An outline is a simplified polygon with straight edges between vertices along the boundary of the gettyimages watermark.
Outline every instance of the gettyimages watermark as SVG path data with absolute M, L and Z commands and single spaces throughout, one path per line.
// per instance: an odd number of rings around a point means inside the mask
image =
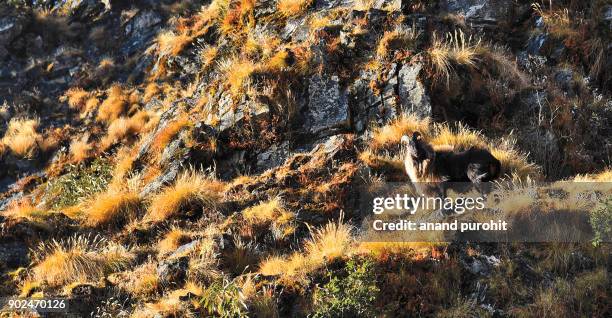
M 591 242 L 598 234 L 593 215 L 593 211 L 601 211 L 603 201 L 612 195 L 612 182 L 556 182 L 535 184 L 489 183 L 476 185 L 472 183 L 421 183 L 417 184 L 403 183 L 381 183 L 373 184 L 360 190 L 358 201 L 359 210 L 362 216 L 360 236 L 362 241 L 383 242 L 433 242 L 456 241 L 489 242 Z M 604 236 L 602 242 L 609 242 L 609 237 Z

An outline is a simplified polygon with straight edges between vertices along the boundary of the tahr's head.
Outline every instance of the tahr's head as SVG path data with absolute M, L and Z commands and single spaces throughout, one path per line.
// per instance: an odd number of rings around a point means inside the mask
M 433 150 L 431 146 L 425 142 L 419 132 L 414 132 L 411 137 L 404 135 L 401 139 L 401 143 L 406 146 L 406 151 L 405 155 L 410 157 L 415 162 L 421 162 L 425 160 L 433 158 Z

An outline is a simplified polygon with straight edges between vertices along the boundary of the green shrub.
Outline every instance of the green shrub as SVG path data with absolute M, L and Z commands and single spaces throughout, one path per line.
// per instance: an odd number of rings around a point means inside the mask
M 81 199 L 86 198 L 95 193 L 104 191 L 112 177 L 112 167 L 107 159 L 96 159 L 89 166 L 79 165 L 69 165 L 67 173 L 55 179 L 50 181 L 47 185 L 43 199 L 47 204 L 47 206 L 53 209 L 59 209 L 77 204 Z
M 374 262 L 367 259 L 359 261 L 352 258 L 346 265 L 347 277 L 339 277 L 329 272 L 330 281 L 321 288 L 315 295 L 314 303 L 316 310 L 311 316 L 315 318 L 324 317 L 371 317 L 376 316 L 373 304 L 377 297 L 379 289 L 376 285 L 376 275 L 374 271 Z
M 596 209 L 591 212 L 590 218 L 590 222 L 594 232 L 594 236 L 593 243 L 596 246 L 603 242 L 609 242 L 612 238 L 612 196 L 605 199 Z

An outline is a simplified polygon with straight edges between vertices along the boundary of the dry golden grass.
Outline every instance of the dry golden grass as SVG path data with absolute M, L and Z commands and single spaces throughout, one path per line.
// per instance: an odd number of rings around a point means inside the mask
M 128 103 L 129 93 L 125 90 L 119 85 L 115 84 L 108 89 L 107 93 L 107 97 L 100 105 L 98 110 L 97 119 L 99 121 L 109 123 L 120 117 L 124 113 L 127 111 Z
M 39 145 L 42 141 L 42 137 L 38 134 L 37 129 L 39 125 L 39 119 L 16 119 L 14 118 L 10 120 L 4 136 L 1 141 L 3 145 L 4 145 L 10 149 L 14 155 L 23 158 L 32 158 L 40 148 Z
M 286 222 L 294 217 L 294 214 L 290 212 L 283 208 L 282 204 L 279 198 L 274 198 L 274 199 L 264 202 L 246 209 L 242 212 L 243 218 L 253 224 L 263 224 L 278 221 Z
M 404 171 L 404 164 L 402 160 L 398 158 L 391 157 L 387 155 L 381 155 L 377 154 L 370 149 L 366 149 L 366 150 L 358 154 L 358 159 L 363 162 L 370 167 L 379 170 L 384 170 L 393 171 L 397 172 Z
M 131 272 L 127 273 L 125 280 L 119 281 L 119 286 L 127 291 L 131 294 L 138 297 L 147 297 L 154 296 L 160 289 L 159 279 L 156 271 L 158 266 L 152 262 L 148 262 L 138 267 Z
M 602 171 L 598 173 L 586 175 L 578 175 L 574 177 L 574 181 L 577 182 L 612 182 L 612 168 L 607 168 Z
M 88 114 L 93 112 L 94 111 L 98 108 L 100 104 L 100 100 L 96 97 L 94 96 L 92 96 L 86 100 L 83 112 L 84 114 Z
M 177 135 L 183 128 L 187 127 L 191 123 L 186 119 L 180 118 L 168 124 L 159 132 L 158 132 L 153 141 L 151 148 L 154 153 L 160 154 L 163 150 Z
M 280 275 L 282 280 L 286 280 L 291 282 L 303 280 L 308 274 L 330 261 L 347 256 L 350 252 L 353 241 L 350 226 L 340 222 L 337 223 L 331 222 L 321 228 L 310 231 L 313 237 L 305 243 L 305 252 L 295 252 L 286 258 L 281 256 L 272 256 L 260 263 L 259 272 L 264 275 L 270 275 L 275 276 Z
M 382 127 L 374 128 L 372 136 L 372 142 L 369 147 L 373 150 L 378 150 L 390 146 L 399 144 L 400 140 L 403 135 L 410 135 L 414 132 L 417 131 L 426 136 L 430 133 L 430 122 L 429 118 L 421 119 L 412 114 L 403 114 L 388 124 Z
M 225 188 L 225 184 L 192 171 L 183 173 L 172 186 L 168 186 L 152 198 L 148 211 L 144 219 L 156 222 L 162 221 L 185 212 L 206 208 L 215 208 L 218 204 L 221 194 Z
M 151 117 L 150 113 L 146 111 L 140 111 L 128 118 L 124 117 L 119 117 L 110 124 L 108 128 L 107 135 L 102 138 L 100 142 L 100 146 L 102 150 L 106 150 L 111 146 L 122 141 L 127 137 L 138 135 L 147 131 L 147 125 Z
M 143 101 L 145 103 L 149 102 L 152 98 L 160 94 L 161 92 L 161 88 L 154 82 L 150 82 L 152 83 L 147 84 L 144 90 Z
M 455 30 L 449 37 L 452 49 L 451 52 L 451 57 L 456 63 L 460 65 L 464 65 L 474 67 L 478 60 L 478 56 L 479 52 L 482 48 L 480 44 L 482 40 L 478 39 L 474 39 L 470 34 L 467 38 L 462 30 Z
M 307 9 L 313 4 L 313 0 L 279 0 L 277 6 L 277 10 L 283 15 L 287 17 L 292 17 L 300 15 L 306 12 Z
M 62 96 L 62 100 L 66 100 L 70 108 L 75 109 L 80 111 L 85 109 L 86 103 L 90 96 L 90 93 L 81 88 L 76 87 L 70 89 Z
M 93 146 L 87 142 L 86 138 L 84 139 L 77 139 L 72 141 L 70 145 L 70 153 L 71 157 L 74 162 L 79 163 L 89 158 L 92 154 Z
M 357 248 L 358 253 L 370 254 L 376 257 L 383 257 L 387 255 L 411 255 L 415 252 L 425 255 L 431 252 L 431 250 L 438 244 L 430 242 L 403 242 L 400 241 L 396 242 L 361 242 Z
M 157 246 L 158 254 L 161 255 L 165 255 L 175 251 L 179 247 L 184 244 L 188 243 L 191 239 L 191 235 L 190 233 L 179 228 L 177 227 L 171 229 L 165 234 L 163 239 L 158 242 Z
M 37 207 L 33 205 L 31 198 L 26 197 L 20 200 L 16 201 L 10 204 L 6 211 L 3 211 L 2 214 L 11 218 L 19 219 L 23 218 L 29 220 L 38 220 L 45 217 L 49 213 L 43 209 Z
M 349 248 L 353 242 L 351 234 L 351 227 L 343 223 L 339 222 L 338 223 L 330 222 L 323 227 L 315 230 L 312 233 L 312 239 L 306 243 L 305 248 L 310 258 L 317 261 L 329 261 L 343 257 L 349 252 Z
M 268 72 L 278 72 L 288 67 L 289 66 L 290 56 L 291 58 L 290 51 L 287 49 L 283 49 L 279 51 L 276 54 L 270 58 L 266 64 L 266 68 Z
M 35 264 L 32 270 L 32 279 L 40 282 L 44 282 L 51 287 L 59 287 L 76 281 L 89 282 L 96 282 L 105 275 L 125 269 L 132 262 L 134 258 L 131 253 L 121 246 L 110 244 L 103 240 L 97 238 L 91 239 L 82 236 L 70 238 L 67 242 L 60 242 L 54 241 L 49 244 L 39 246 L 38 250 L 35 257 Z
M 539 3 L 533 3 L 532 6 L 533 10 L 541 17 L 548 32 L 554 37 L 560 39 L 574 36 L 578 35 L 578 31 L 572 24 L 568 9 L 558 10 L 553 10 L 551 9 L 547 10 L 543 9 Z
M 427 52 L 429 59 L 434 71 L 434 75 L 436 79 L 444 78 L 448 82 L 452 71 L 451 58 L 452 51 L 448 44 L 437 36 L 435 32 L 434 32 L 431 45 Z
M 157 40 L 159 48 L 160 55 L 165 55 L 176 56 L 180 54 L 193 40 L 192 36 L 182 33 L 178 34 L 172 31 L 168 31 L 158 35 Z
M 251 76 L 257 71 L 258 67 L 255 63 L 248 59 L 231 58 L 220 62 L 219 68 L 225 75 L 229 89 L 233 96 L 237 96 L 244 92 L 245 88 L 251 80 Z
M 88 203 L 84 205 L 83 214 L 83 222 L 86 226 L 95 227 L 115 225 L 123 224 L 136 218 L 141 207 L 142 203 L 138 194 L 133 192 L 116 190 L 112 189 L 97 195 L 90 199 Z
M 460 123 L 455 130 L 446 124 L 439 124 L 434 126 L 433 137 L 427 141 L 433 146 L 437 146 L 448 145 L 452 146 L 457 150 L 470 148 L 472 146 L 486 148 L 487 144 L 483 136 L 479 132 L 471 130 Z
M 125 178 L 130 170 L 132 169 L 135 157 L 137 153 L 138 149 L 137 147 L 127 148 L 129 147 L 123 147 L 119 149 L 115 158 L 115 166 L 113 170 L 113 179 L 121 180 Z
M 387 31 L 384 33 L 377 46 L 376 52 L 379 57 L 383 59 L 389 57 L 391 53 L 395 50 L 402 49 L 408 49 L 411 43 L 413 43 L 418 37 L 420 33 L 415 30 L 417 29 L 405 29 L 396 29 L 392 31 Z

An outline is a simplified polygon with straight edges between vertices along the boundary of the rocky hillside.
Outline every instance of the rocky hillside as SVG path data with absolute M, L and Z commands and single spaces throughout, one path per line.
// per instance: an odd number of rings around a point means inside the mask
M 75 297 L 83 303 L 78 311 L 82 316 L 123 317 L 245 316 L 266 317 L 442 316 L 447 317 L 610 316 L 611 308 L 610 200 L 598 193 L 597 204 L 575 208 L 601 240 L 597 244 L 360 243 L 358 228 L 366 213 L 355 208 L 359 188 L 382 182 L 407 182 L 399 152 L 400 137 L 418 130 L 434 147 L 487 148 L 502 164 L 502 182 L 512 187 L 527 187 L 538 182 L 612 182 L 612 45 L 612 0 L 577 1 L 426 0 L 307 0 L 117 1 L 111 0 L 31 1 L 11 0 L 0 3 L 0 279 L 0 297 Z M 522 207 L 523 214 L 568 209 L 542 193 Z

